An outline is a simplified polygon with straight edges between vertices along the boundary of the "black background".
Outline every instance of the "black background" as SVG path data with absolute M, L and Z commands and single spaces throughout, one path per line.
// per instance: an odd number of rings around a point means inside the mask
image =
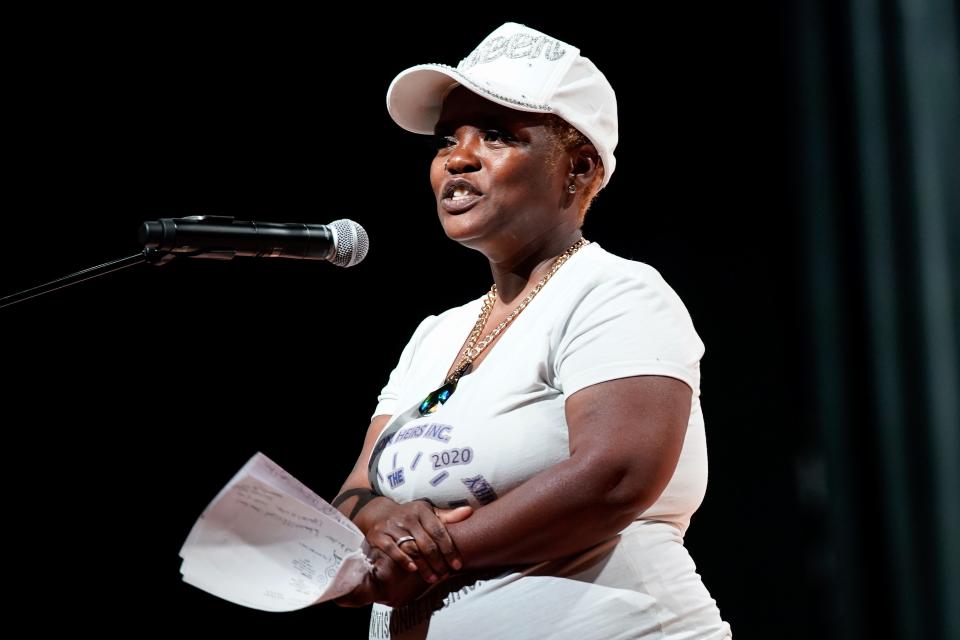
M 586 219 L 585 235 L 615 253 L 655 265 L 683 298 L 706 345 L 702 390 L 711 460 L 709 492 L 686 537 L 707 586 L 739 637 L 819 637 L 826 617 L 814 546 L 824 515 L 804 504 L 797 473 L 814 433 L 807 413 L 797 215 L 794 208 L 791 43 L 778 10 L 754 6 L 631 10 L 630 18 L 600 9 L 586 17 L 556 9 L 509 12 L 485 5 L 462 10 L 415 7 L 387 14 L 365 7 L 346 8 L 337 19 L 297 13 L 164 13 L 34 16 L 20 24 L 25 43 L 14 58 L 6 101 L 8 185 L 17 202 L 4 217 L 0 296 L 137 251 L 137 229 L 143 220 L 211 213 L 251 220 L 323 222 L 352 218 L 370 233 L 371 250 L 365 262 L 345 271 L 323 262 L 183 260 L 161 267 L 139 266 L 1 310 L 5 383 L 3 420 L 9 469 L 5 523 L 7 575 L 25 605 L 44 603 L 50 613 L 32 619 L 39 628 L 176 630 L 195 623 L 222 631 L 301 629 L 335 638 L 326 625 L 347 625 L 344 637 L 365 637 L 368 612 L 343 610 L 329 603 L 290 614 L 265 614 L 229 604 L 180 582 L 178 550 L 195 518 L 232 473 L 259 449 L 326 498 L 333 499 L 357 455 L 376 396 L 407 338 L 423 317 L 482 294 L 490 284 L 484 258 L 445 239 L 437 222 L 427 178 L 430 143 L 395 126 L 385 111 L 384 94 L 393 75 L 412 64 L 436 61 L 454 64 L 504 20 L 518 20 L 577 46 L 604 71 L 618 93 L 621 134 L 616 173 Z

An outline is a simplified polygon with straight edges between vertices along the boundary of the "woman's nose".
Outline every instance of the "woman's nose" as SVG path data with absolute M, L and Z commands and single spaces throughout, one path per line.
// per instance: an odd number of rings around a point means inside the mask
M 476 145 L 478 142 L 478 137 L 474 135 L 469 135 L 463 137 L 451 151 L 444 165 L 445 171 L 451 174 L 459 174 L 477 171 L 482 167 L 479 158 L 476 153 Z

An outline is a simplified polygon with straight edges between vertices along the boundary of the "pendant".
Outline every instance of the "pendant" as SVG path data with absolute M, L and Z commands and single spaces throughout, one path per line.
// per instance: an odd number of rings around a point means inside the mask
M 457 385 L 456 380 L 443 385 L 439 388 L 429 394 L 422 402 L 419 407 L 419 412 L 422 417 L 436 412 L 440 405 L 444 404 L 454 391 Z

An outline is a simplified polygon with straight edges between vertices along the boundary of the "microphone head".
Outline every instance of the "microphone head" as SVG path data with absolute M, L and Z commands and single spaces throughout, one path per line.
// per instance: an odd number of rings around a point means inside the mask
M 368 235 L 362 226 L 351 220 L 339 219 L 326 226 L 333 232 L 334 257 L 329 259 L 333 264 L 343 267 L 348 267 L 356 265 L 366 257 L 369 247 Z

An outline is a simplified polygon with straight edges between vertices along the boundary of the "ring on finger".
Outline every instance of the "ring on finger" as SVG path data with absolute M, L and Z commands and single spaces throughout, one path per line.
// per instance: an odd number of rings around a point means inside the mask
M 411 535 L 406 535 L 396 539 L 395 543 L 398 547 L 404 543 L 411 541 L 415 541 L 415 537 Z

